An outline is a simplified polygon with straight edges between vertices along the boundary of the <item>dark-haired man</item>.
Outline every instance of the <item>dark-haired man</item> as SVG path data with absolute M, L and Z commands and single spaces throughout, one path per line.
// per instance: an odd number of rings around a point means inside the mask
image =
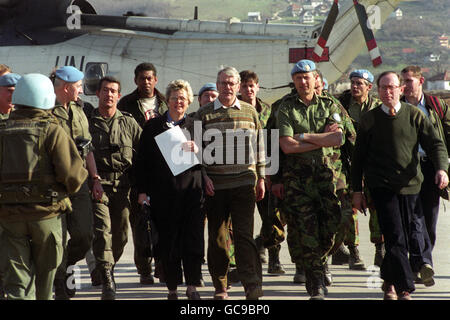
M 115 285 L 113 277 L 113 268 L 121 256 L 128 238 L 128 219 L 130 207 L 130 200 L 129 196 L 131 183 L 129 176 L 142 130 L 134 118 L 128 113 L 117 110 L 117 102 L 120 97 L 120 83 L 117 79 L 110 77 L 100 79 L 97 95 L 99 99 L 98 109 L 93 110 L 89 119 L 89 127 L 94 147 L 94 155 L 98 171 L 98 175 L 93 183 L 102 185 L 104 191 L 102 195 L 93 195 L 98 200 L 94 200 L 94 230 L 93 251 L 96 261 L 96 269 L 102 274 L 102 299 L 107 300 L 115 299 Z
M 428 269 L 428 273 L 432 273 L 432 252 L 436 239 L 436 228 L 439 210 L 440 192 L 434 181 L 436 171 L 431 161 L 421 146 L 419 144 L 420 164 L 421 169 L 424 179 L 420 192 L 420 197 L 425 221 L 416 227 L 424 229 L 422 231 L 425 237 L 425 243 L 419 242 L 413 236 L 411 239 L 411 245 L 410 260 L 413 270 L 416 274 L 416 283 L 421 282 L 427 286 L 433 285 L 434 281 L 432 277 L 424 278 L 420 277 L 420 270 L 424 271 Z M 423 84 L 425 80 L 419 66 L 407 66 L 400 72 L 405 85 L 404 94 L 401 100 L 416 106 L 426 114 L 433 124 L 440 138 L 447 147 L 447 152 L 449 152 L 450 133 L 450 113 L 447 104 L 441 99 L 423 92 Z
M 149 119 L 159 116 L 165 113 L 168 109 L 165 98 L 156 88 L 158 81 L 156 67 L 151 63 L 141 63 L 134 69 L 134 81 L 137 87 L 133 92 L 121 98 L 117 106 L 119 110 L 130 113 L 142 129 Z M 136 225 L 139 219 L 137 218 L 141 211 L 141 207 L 137 202 L 137 192 L 133 185 L 130 194 L 131 203 L 130 222 L 133 236 L 134 250 L 134 260 L 140 279 L 140 283 L 148 285 L 155 283 L 152 274 L 151 258 L 145 256 L 139 242 L 135 237 L 136 233 Z

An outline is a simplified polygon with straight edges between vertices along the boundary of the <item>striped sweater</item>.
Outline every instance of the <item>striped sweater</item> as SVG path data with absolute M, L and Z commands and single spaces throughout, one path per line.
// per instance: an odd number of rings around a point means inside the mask
M 240 100 L 240 109 L 235 106 L 215 110 L 213 102 L 206 105 L 198 110 L 194 119 L 202 121 L 202 140 L 203 146 L 202 159 L 208 175 L 212 180 L 216 190 L 228 189 L 246 185 L 256 185 L 256 179 L 264 177 L 264 164 L 265 160 L 264 145 L 264 140 L 262 136 L 262 130 L 258 114 L 253 106 Z

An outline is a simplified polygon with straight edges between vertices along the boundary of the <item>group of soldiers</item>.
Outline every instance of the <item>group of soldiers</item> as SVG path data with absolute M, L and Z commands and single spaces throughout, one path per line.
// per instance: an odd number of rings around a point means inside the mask
M 83 103 L 79 96 L 82 92 L 83 73 L 69 65 L 55 70 L 49 78 L 38 74 L 17 75 L 5 68 L 0 78 L 0 143 L 1 147 L 0 218 L 1 255 L 0 276 L 3 293 L 9 299 L 51 299 L 53 291 L 56 299 L 68 299 L 76 294 L 73 279 L 74 265 L 86 257 L 93 285 L 102 285 L 102 299 L 115 299 L 114 265 L 119 261 L 128 238 L 128 220 L 133 234 L 135 262 L 141 284 L 150 285 L 154 283 L 151 257 L 146 256 L 139 240 L 135 236 L 141 210 L 134 181 L 133 160 L 142 130 L 148 120 L 164 114 L 168 109 L 165 97 L 155 88 L 158 81 L 156 68 L 150 63 L 140 63 L 135 70 L 136 90 L 122 98 L 120 81 L 112 77 L 102 77 L 97 88 L 98 109 Z M 258 173 L 257 190 L 263 178 L 263 198 L 257 202 L 262 221 L 261 233 L 254 241 L 261 261 L 265 261 L 265 248 L 269 251 L 269 274 L 284 274 L 279 258 L 280 246 L 287 224 L 287 243 L 292 262 L 296 264 L 295 283 L 304 283 L 312 299 L 323 299 L 332 280 L 327 263 L 330 256 L 333 264 L 349 264 L 349 269 L 364 270 L 365 266 L 358 252 L 358 210 L 370 213 L 370 240 L 375 246 L 374 264 L 382 267 L 385 254 L 393 247 L 385 243 L 376 208 L 367 184 L 363 186 L 364 201 L 353 204 L 352 159 L 360 123 L 365 114 L 385 104 L 371 93 L 375 78 L 367 69 L 354 70 L 349 74 L 350 89 L 335 97 L 327 92 L 327 83 L 313 61 L 301 60 L 291 69 L 292 91 L 270 105 L 258 98 L 259 80 L 255 72 L 246 69 L 219 86 L 225 90 L 237 86 L 239 94 L 236 98 L 255 108 L 262 129 L 279 130 L 279 150 L 273 150 L 269 144 L 265 146 L 267 154 L 279 152 L 280 166 L 277 174 L 268 177 Z M 422 223 L 416 231 L 426 248 L 409 251 L 416 284 L 434 285 L 431 254 L 436 238 L 436 225 L 442 186 L 436 187 L 434 165 L 421 149 L 420 163 L 427 187 L 423 187 L 420 194 L 424 214 L 416 220 Z M 418 67 L 411 66 L 402 70 L 397 87 L 405 86 L 403 100 L 425 110 L 445 147 L 449 141 L 450 117 L 445 101 L 422 92 L 423 77 Z M 228 224 L 228 272 L 217 281 L 221 285 L 243 279 L 243 266 L 232 258 L 241 245 L 233 247 L 233 218 Z M 225 95 L 216 83 L 206 83 L 198 93 L 200 109 Z M 261 283 L 246 289 L 247 299 L 262 297 Z M 215 298 L 227 298 L 226 287 L 215 287 Z M 391 283 L 385 280 L 385 298 L 393 298 Z M 164 279 L 155 260 L 155 276 Z M 402 290 L 397 297 L 409 298 Z

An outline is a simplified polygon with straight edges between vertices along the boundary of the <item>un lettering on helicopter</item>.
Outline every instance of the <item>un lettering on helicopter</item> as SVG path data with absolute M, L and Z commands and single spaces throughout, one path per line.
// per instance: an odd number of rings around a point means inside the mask
M 99 15 L 87 0 L 0 0 L 0 63 L 7 64 L 14 72 L 22 74 L 34 72 L 49 74 L 53 69 L 66 65 L 73 65 L 85 73 L 83 100 L 96 104 L 95 90 L 98 80 L 105 75 L 116 76 L 122 83 L 122 93 L 126 94 L 135 89 L 133 69 L 141 62 L 152 62 L 157 68 L 158 88 L 163 90 L 172 79 L 186 79 L 196 93 L 205 82 L 215 82 L 218 70 L 225 66 L 233 66 L 239 71 L 247 69 L 254 70 L 259 75 L 261 90 L 259 95 L 270 103 L 289 91 L 290 71 L 294 63 L 303 58 L 315 59 L 325 78 L 331 83 L 338 79 L 362 50 L 367 46 L 374 65 L 381 62 L 372 30 L 368 27 L 366 9 L 375 6 L 378 20 L 381 25 L 402 0 L 385 0 L 335 1 L 324 25 L 279 24 L 226 21 L 210 21 L 195 19 L 170 19 L 150 17 Z

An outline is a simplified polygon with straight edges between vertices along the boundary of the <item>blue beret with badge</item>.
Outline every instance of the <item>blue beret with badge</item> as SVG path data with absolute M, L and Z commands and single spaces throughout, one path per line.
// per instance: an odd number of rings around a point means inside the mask
M 370 82 L 371 83 L 373 83 L 374 79 L 374 78 L 373 74 L 369 71 L 365 69 L 358 69 L 351 72 L 349 78 L 350 80 L 352 77 L 356 77 L 364 79 Z
M 55 73 L 56 77 L 66 82 L 70 82 L 71 83 L 76 82 L 83 79 L 84 77 L 84 73 L 80 71 L 76 68 L 72 66 L 63 66 L 55 71 Z
M 0 86 L 3 87 L 11 87 L 16 86 L 17 82 L 21 79 L 21 75 L 14 73 L 9 73 L 0 77 Z
M 199 97 L 204 93 L 202 92 L 209 91 L 214 91 L 218 92 L 217 87 L 215 83 L 206 83 L 206 84 L 202 86 L 202 87 L 199 91 L 198 95 Z
M 316 70 L 316 66 L 314 62 L 310 60 L 306 59 L 304 59 L 299 61 L 294 65 L 294 66 L 291 71 L 291 76 L 297 73 L 304 73 L 311 72 Z

